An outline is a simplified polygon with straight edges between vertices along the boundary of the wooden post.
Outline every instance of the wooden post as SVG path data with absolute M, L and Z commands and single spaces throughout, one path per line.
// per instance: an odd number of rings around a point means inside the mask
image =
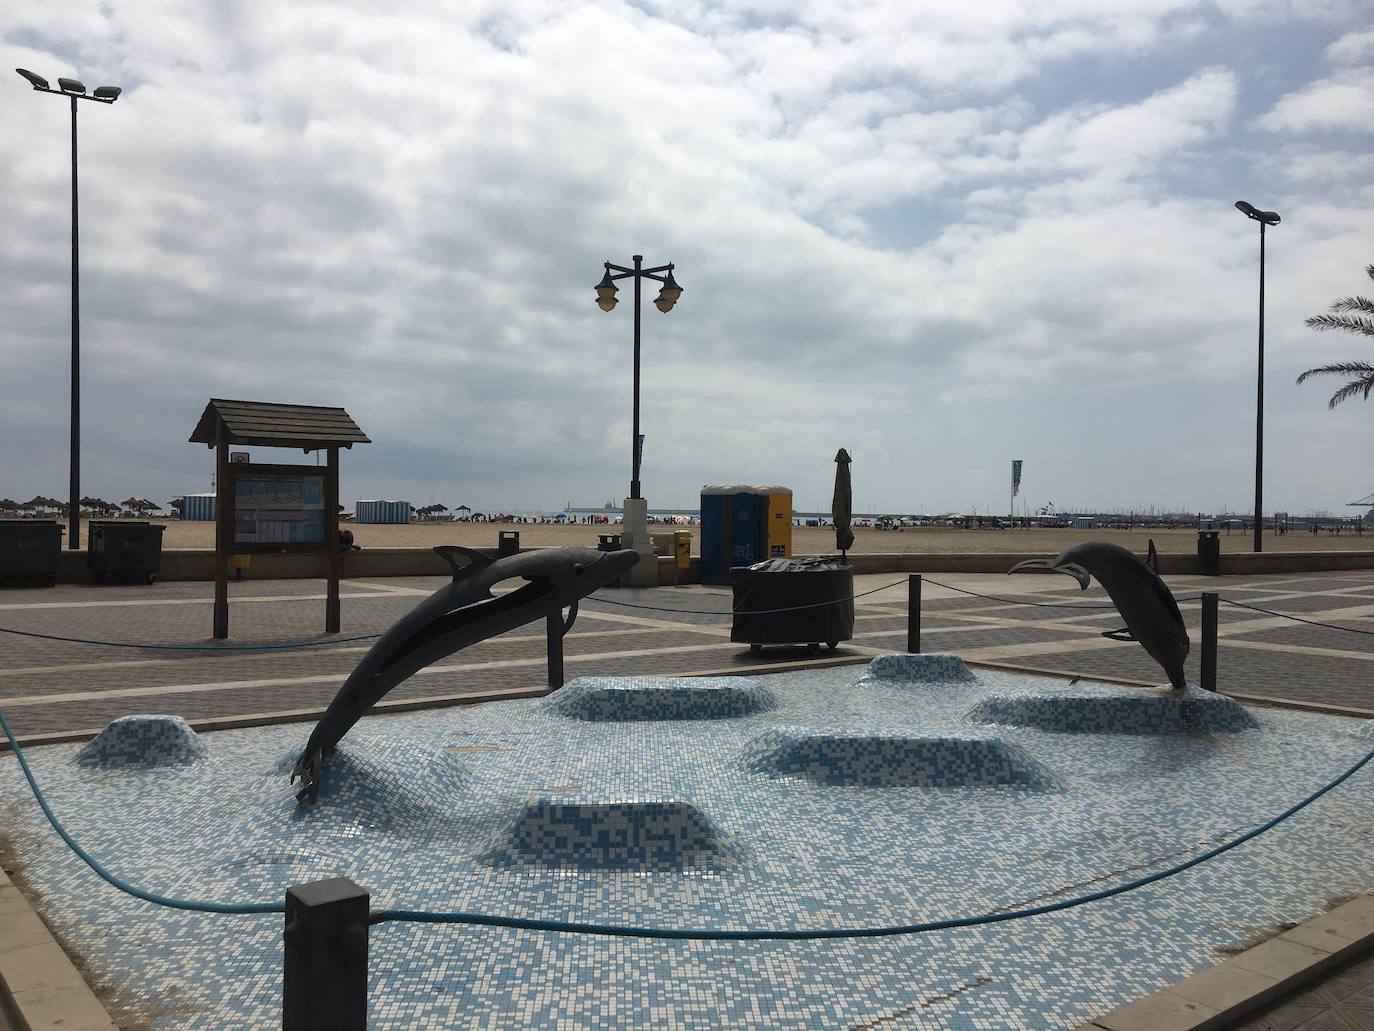
M 340 607 L 339 588 L 341 557 L 339 542 L 338 498 L 339 494 L 339 447 L 333 445 L 327 449 L 327 466 L 325 490 L 325 534 L 328 558 L 328 579 L 325 633 L 338 633 L 340 629 Z
M 922 577 L 918 574 L 910 574 L 908 584 L 908 618 L 907 651 L 914 654 L 920 653 L 920 617 L 922 582 Z
M 218 639 L 227 639 L 229 630 L 228 593 L 228 576 L 229 550 L 232 544 L 233 528 L 231 521 L 231 490 L 229 471 L 228 442 L 222 439 L 217 445 L 216 456 L 215 591 L 213 611 L 213 638 Z
M 1200 685 L 1204 690 L 1217 692 L 1217 640 L 1218 618 L 1218 594 L 1214 592 L 1205 592 L 1201 594 L 1202 608 L 1202 629 Z

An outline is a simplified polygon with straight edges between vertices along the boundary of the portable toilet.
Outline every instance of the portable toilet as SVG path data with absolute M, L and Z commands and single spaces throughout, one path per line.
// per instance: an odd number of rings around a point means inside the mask
M 764 558 L 792 557 L 793 494 L 789 488 L 773 485 L 759 488 L 766 492 L 766 513 L 764 517 Z
M 703 583 L 728 583 L 730 567 L 750 565 L 767 557 L 766 534 L 768 488 L 737 484 L 705 485 L 701 491 L 702 546 L 701 559 L 701 578 Z

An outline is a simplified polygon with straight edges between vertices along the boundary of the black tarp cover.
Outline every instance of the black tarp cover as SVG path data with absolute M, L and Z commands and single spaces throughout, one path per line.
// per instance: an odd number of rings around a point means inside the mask
M 799 558 L 780 558 L 730 570 L 733 598 L 732 642 L 755 644 L 828 643 L 849 640 L 853 635 L 854 614 L 853 595 L 853 567 L 834 555 Z M 790 608 L 796 611 L 771 611 Z

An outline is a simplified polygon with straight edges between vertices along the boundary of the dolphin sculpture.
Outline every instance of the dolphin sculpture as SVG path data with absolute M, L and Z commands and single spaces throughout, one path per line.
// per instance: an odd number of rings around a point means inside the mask
M 1094 575 L 1113 601 L 1126 624 L 1123 629 L 1105 632 L 1101 635 L 1111 640 L 1136 641 L 1162 666 L 1172 686 L 1179 690 L 1186 686 L 1184 663 L 1190 648 L 1190 641 L 1175 599 L 1155 570 L 1126 549 L 1114 544 L 1102 542 L 1087 542 L 1068 549 L 1054 559 L 1033 559 L 1016 564 L 1009 572 L 1049 571 L 1065 573 L 1075 577 L 1085 591 Z
M 562 632 L 568 632 L 576 617 L 578 600 L 624 575 L 640 558 L 634 550 L 603 551 L 573 547 L 538 549 L 496 559 L 474 550 L 457 546 L 441 546 L 433 549 L 451 565 L 454 579 L 396 622 L 372 647 L 344 683 L 310 737 L 291 774 L 291 783 L 301 780 L 297 801 L 317 801 L 322 767 L 346 733 L 383 696 L 421 668 L 470 645 L 571 607 Z M 513 577 L 523 577 L 528 583 L 497 598 L 490 588 Z

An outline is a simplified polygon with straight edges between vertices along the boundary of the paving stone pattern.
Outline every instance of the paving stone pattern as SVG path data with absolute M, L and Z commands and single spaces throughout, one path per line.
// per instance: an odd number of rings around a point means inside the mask
M 206 646 L 215 650 L 186 652 L 121 648 L 0 635 L 0 704 L 20 734 L 91 729 L 130 713 L 160 712 L 191 719 L 325 706 L 372 641 L 297 650 L 243 651 L 246 642 L 311 643 L 337 639 L 323 633 L 323 584 L 316 581 L 250 581 L 231 585 L 231 639 L 221 644 L 209 638 L 213 585 L 197 582 L 110 586 L 75 585 L 0 590 L 0 627 L 95 640 Z M 991 597 L 981 598 L 924 585 L 922 629 L 924 647 L 981 660 L 1105 676 L 1163 680 L 1159 668 L 1135 645 L 1104 640 L 1099 633 L 1121 625 L 1112 609 L 1052 608 L 1020 604 L 1022 600 L 1098 606 L 1110 602 L 1097 584 L 1083 592 L 1068 578 L 943 575 L 935 579 Z M 763 669 L 808 657 L 804 648 L 767 648 L 757 654 L 729 641 L 731 593 L 727 588 L 694 586 L 643 591 L 605 591 L 584 603 L 565 645 L 567 676 L 683 673 L 730 668 Z M 1370 678 L 1374 636 L 1277 621 L 1272 617 L 1223 605 L 1219 681 L 1222 690 L 1374 709 Z M 1186 600 L 1207 589 L 1264 607 L 1374 632 L 1374 572 L 1320 575 L 1170 579 L 1194 643 L 1186 671 L 1194 683 L 1199 675 L 1200 603 Z M 545 684 L 543 625 L 532 624 L 449 657 L 397 689 L 391 697 L 412 699 Z M 445 581 L 440 577 L 346 580 L 342 589 L 343 638 L 379 634 Z M 836 654 L 861 657 L 906 647 L 906 584 L 899 574 L 857 577 L 856 592 L 895 585 L 857 600 L 855 637 Z

